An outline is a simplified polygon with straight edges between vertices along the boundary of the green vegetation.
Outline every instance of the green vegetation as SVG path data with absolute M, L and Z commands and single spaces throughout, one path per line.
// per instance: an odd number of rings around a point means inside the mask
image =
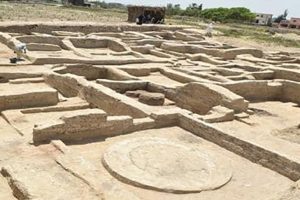
M 90 0 L 89 3 L 93 3 L 95 6 L 106 9 L 114 9 L 123 10 L 127 10 L 127 6 L 121 3 L 108 3 L 104 1 L 100 1 Z
M 225 22 L 251 22 L 255 20 L 256 15 L 252 13 L 249 9 L 241 7 L 237 7 L 235 8 L 220 8 L 206 9 L 201 12 L 201 16 L 205 19 L 210 19 L 214 21 Z
M 193 4 L 188 7 L 185 9 L 181 9 L 180 5 L 179 4 L 173 5 L 168 3 L 167 8 L 167 15 L 170 16 L 176 15 L 183 16 L 189 16 L 198 17 L 204 20 L 210 20 L 223 23 L 234 22 L 245 23 L 249 23 L 254 21 L 255 19 L 255 14 L 250 11 L 249 9 L 241 7 L 231 8 L 214 8 L 206 9 L 202 10 L 202 4 L 198 5 L 197 4 Z

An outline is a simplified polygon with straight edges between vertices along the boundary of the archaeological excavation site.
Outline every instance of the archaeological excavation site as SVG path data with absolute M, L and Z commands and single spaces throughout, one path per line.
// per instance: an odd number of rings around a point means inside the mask
M 300 200 L 300 56 L 284 51 L 264 51 L 254 48 L 243 48 L 221 43 L 206 37 L 197 29 L 188 26 L 152 25 L 94 25 L 38 23 L 0 25 L 0 200 L 39 200 L 233 200 Z

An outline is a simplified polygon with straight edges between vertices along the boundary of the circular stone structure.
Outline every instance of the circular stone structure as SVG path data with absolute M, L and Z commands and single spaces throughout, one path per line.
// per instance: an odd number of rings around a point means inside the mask
M 224 185 L 231 180 L 232 172 L 227 160 L 221 158 L 221 156 L 216 157 L 203 147 L 191 147 L 182 143 L 168 140 L 163 138 L 153 137 L 146 138 L 141 138 L 131 139 L 118 142 L 107 149 L 103 156 L 103 164 L 108 171 L 114 176 L 124 182 L 144 188 L 173 193 L 187 193 L 198 192 L 206 190 L 214 190 Z

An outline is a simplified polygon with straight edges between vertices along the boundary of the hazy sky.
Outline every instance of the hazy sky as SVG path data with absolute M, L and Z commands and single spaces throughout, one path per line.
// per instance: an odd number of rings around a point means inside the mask
M 203 2 L 204 8 L 217 7 L 238 7 L 242 6 L 250 9 L 254 12 L 260 12 L 272 14 L 276 16 L 284 12 L 285 8 L 289 10 L 289 17 L 300 17 L 300 0 L 197 0 L 147 0 L 142 1 L 138 0 L 105 0 L 105 2 L 118 2 L 126 4 L 135 4 L 139 5 L 143 4 L 145 5 L 160 6 L 165 6 L 167 3 L 178 4 L 182 5 L 182 7 L 185 7 L 192 3 L 197 3 L 199 4 Z

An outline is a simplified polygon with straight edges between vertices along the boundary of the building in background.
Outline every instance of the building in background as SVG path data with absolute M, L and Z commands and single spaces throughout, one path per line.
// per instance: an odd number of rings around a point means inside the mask
M 268 25 L 272 23 L 272 19 L 273 15 L 271 14 L 259 13 L 255 13 L 256 15 L 255 24 L 262 25 Z
M 289 26 L 287 27 L 292 28 L 300 29 L 300 18 L 291 18 L 289 21 Z
M 279 24 L 279 27 L 286 28 L 290 27 L 289 26 L 289 20 L 281 20 Z
M 157 7 L 139 6 L 128 6 L 128 22 L 136 22 L 136 19 L 141 15 L 147 16 L 150 15 L 150 16 L 155 18 L 160 19 L 160 20 L 165 18 L 166 8 L 164 7 Z
M 88 0 L 62 0 L 63 5 L 64 4 L 71 5 L 80 6 L 91 7 L 91 3 L 88 2 Z
M 282 20 L 279 25 L 279 27 L 286 28 L 296 29 L 300 29 L 300 18 L 292 18 L 289 20 Z

